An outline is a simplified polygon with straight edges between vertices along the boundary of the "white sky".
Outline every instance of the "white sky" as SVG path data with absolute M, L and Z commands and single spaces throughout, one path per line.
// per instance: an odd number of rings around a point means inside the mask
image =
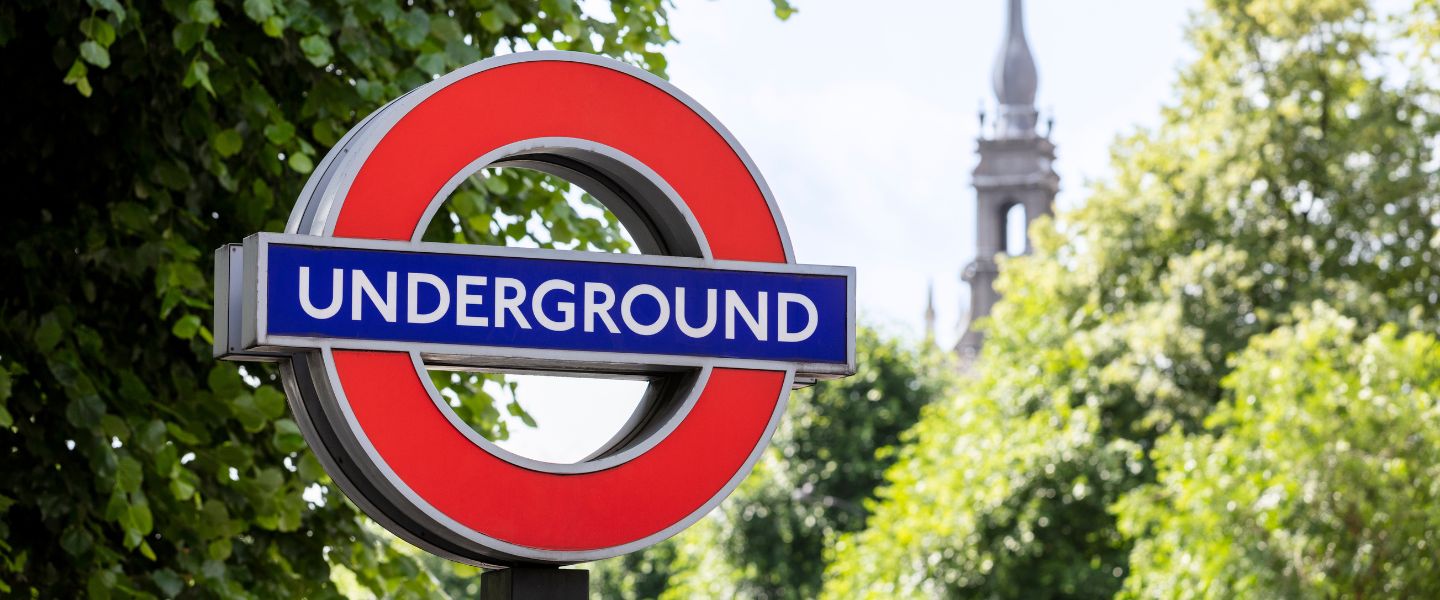
M 772 189 L 783 211 L 799 262 L 857 266 L 860 320 L 913 339 L 921 335 L 927 283 L 934 281 L 940 343 L 953 343 L 963 289 L 958 273 L 972 257 L 974 195 L 970 187 L 980 102 L 990 100 L 989 75 L 1004 26 L 1004 0 L 939 0 L 897 3 L 850 0 L 795 0 L 800 12 L 784 23 L 774 18 L 769 0 L 680 0 L 670 17 L 679 44 L 668 49 L 671 80 L 714 113 L 747 149 Z M 1182 28 L 1198 0 L 1029 0 L 1026 4 L 1026 29 L 1039 71 L 1039 108 L 1054 113 L 1061 210 L 1085 201 L 1085 182 L 1106 176 L 1109 147 L 1116 135 L 1156 122 L 1178 68 L 1189 55 Z M 642 383 L 528 377 L 521 383 L 521 401 L 541 425 L 537 432 L 512 422 L 512 439 L 502 445 L 521 454 L 545 460 L 574 461 L 615 433 L 639 398 Z

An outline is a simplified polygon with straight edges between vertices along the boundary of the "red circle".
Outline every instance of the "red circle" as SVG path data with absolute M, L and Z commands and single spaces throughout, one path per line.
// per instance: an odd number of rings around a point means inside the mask
M 336 351 L 334 366 L 356 420 L 379 455 L 404 484 L 440 512 L 480 534 L 515 545 L 551 551 L 587 551 L 618 547 L 660 533 L 694 514 L 729 486 L 761 446 L 784 391 L 785 372 L 716 368 L 691 412 L 675 430 L 644 454 L 613 468 L 581 475 L 531 471 L 493 456 L 457 431 L 434 404 L 405 352 Z M 409 240 L 430 202 L 451 177 L 479 157 L 499 147 L 532 138 L 567 137 L 599 142 L 624 152 L 651 168 L 676 191 L 696 218 L 715 259 L 786 262 L 782 232 L 758 183 L 730 143 L 704 118 L 674 96 L 638 78 L 595 64 L 547 60 L 506 65 L 475 73 L 437 91 L 410 110 L 380 140 L 359 171 L 344 200 L 333 234 L 340 237 Z

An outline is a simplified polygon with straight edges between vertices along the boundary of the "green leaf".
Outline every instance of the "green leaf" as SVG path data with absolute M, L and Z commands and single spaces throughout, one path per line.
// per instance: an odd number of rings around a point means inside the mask
M 199 316 L 191 314 L 187 314 L 176 321 L 171 330 L 172 334 L 179 338 L 188 340 L 193 338 L 199 330 L 201 326 L 201 321 Z
M 115 15 L 118 23 L 122 23 L 126 20 L 127 12 L 118 0 L 89 0 L 92 5 L 109 11 Z
M 291 169 L 301 174 L 308 174 L 313 171 L 314 165 L 309 155 L 302 153 L 294 153 L 289 156 L 287 162 Z
M 166 160 L 156 163 L 154 170 L 154 176 L 157 182 L 172 190 L 181 191 L 189 189 L 193 184 L 188 168 L 180 162 Z
M 452 64 L 465 65 L 480 60 L 481 56 L 480 51 L 476 48 L 467 44 L 461 40 L 453 40 L 446 43 L 446 54 Z
M 106 414 L 101 418 L 100 427 L 100 431 L 105 438 L 115 438 L 124 443 L 129 441 L 130 433 L 129 428 L 124 419 L 117 415 L 111 414 Z
M 210 24 L 219 24 L 220 20 L 214 4 L 213 0 L 194 0 L 190 5 L 188 11 L 189 17 L 196 22 Z
M 327 38 L 319 35 L 311 35 L 305 37 L 300 40 L 300 47 L 309 62 L 316 67 L 323 67 L 329 64 L 333 57 L 333 48 Z
M 505 195 L 509 193 L 510 187 L 508 183 L 503 176 L 496 174 L 487 175 L 483 180 L 484 186 L 490 193 L 498 195 Z
M 278 509 L 279 517 L 276 529 L 282 532 L 292 532 L 299 529 L 303 521 L 303 511 L 305 507 L 302 499 L 294 496 L 290 496 L 282 499 L 279 503 Z
M 311 128 L 311 134 L 313 139 L 323 146 L 333 146 L 343 136 L 344 132 L 343 128 L 338 121 L 332 119 L 318 120 Z M 357 93 L 362 85 L 357 81 Z
M 538 425 L 531 415 L 524 411 L 518 402 L 510 402 L 507 406 L 507 412 L 511 415 L 520 418 L 526 426 L 533 428 Z
M 42 317 L 34 335 L 34 339 L 37 349 L 42 352 L 49 352 L 54 349 L 60 340 L 62 335 L 62 329 L 55 314 L 51 312 Z
M 787 20 L 796 13 L 799 12 L 786 0 L 772 0 L 774 8 L 774 15 L 781 20 Z
M 138 492 L 143 481 L 143 472 L 141 463 L 127 454 L 120 457 L 116 472 L 116 487 L 118 491 L 125 493 L 133 493 Z
M 174 422 L 166 422 L 166 428 L 170 435 L 182 443 L 189 445 L 196 445 L 200 443 L 200 439 Z
M 87 589 L 87 597 L 93 600 L 108 600 L 111 596 L 112 591 L 116 586 L 118 577 L 114 571 L 108 570 L 95 570 L 90 575 L 86 583 Z
M 166 426 L 164 422 L 159 419 L 152 419 L 139 429 L 135 437 L 135 442 L 138 447 L 146 452 L 153 453 L 157 452 L 164 446 L 166 439 Z
M 60 538 L 60 547 L 73 557 L 79 558 L 91 549 L 93 542 L 93 536 L 86 530 L 82 527 L 73 525 L 63 531 Z
M 181 23 L 174 28 L 171 33 L 171 37 L 172 45 L 183 54 L 187 53 L 204 39 L 208 29 L 206 25 L 195 23 Z
M 479 214 L 466 219 L 466 222 L 472 231 L 482 233 L 489 233 L 491 228 L 492 218 L 490 214 Z
M 104 513 L 105 519 L 117 521 L 122 517 L 128 506 L 125 494 L 118 491 L 113 491 L 108 499 Z
M 445 42 L 454 41 L 459 41 L 463 39 L 464 33 L 456 20 L 447 16 L 437 16 L 430 19 L 430 33 L 440 40 Z
M 203 527 L 202 534 L 208 537 L 225 536 L 231 528 L 230 513 L 226 504 L 214 499 L 205 501 L 201 509 L 201 521 L 199 525 Z
M 154 470 L 161 478 L 173 479 L 178 472 L 180 467 L 179 458 L 179 450 L 172 444 L 165 444 L 160 446 L 152 453 Z
M 281 38 L 285 28 L 285 22 L 280 16 L 272 16 L 265 19 L 262 29 L 267 36 L 274 38 Z
M 154 213 L 139 203 L 126 201 L 113 204 L 111 218 L 121 231 L 133 233 L 141 233 L 149 230 Z
M 483 12 L 480 16 L 480 24 L 487 32 L 494 33 L 498 33 L 504 28 L 504 21 L 502 16 L 497 11 L 492 10 Z
M 254 395 L 247 393 L 241 393 L 232 398 L 229 404 L 232 413 L 247 431 L 253 433 L 262 430 L 268 421 L 263 411 L 257 406 Z
M 151 573 L 151 579 L 167 598 L 173 598 L 179 595 L 185 589 L 185 583 L 183 579 L 173 571 L 167 568 L 163 568 Z
M 218 561 L 223 561 L 227 559 L 231 556 L 233 546 L 230 539 L 224 538 L 212 542 L 208 545 L 206 554 L 210 559 Z
M 105 405 L 98 395 L 88 394 L 73 399 L 67 404 L 66 413 L 66 419 L 75 427 L 85 429 L 97 426 L 105 412 Z
M 233 129 L 226 129 L 220 131 L 212 140 L 212 144 L 218 154 L 223 157 L 229 157 L 235 155 L 241 150 L 243 143 L 243 138 L 237 130 Z
M 13 418 L 8 409 L 6 404 L 12 392 L 12 377 L 8 369 L 4 367 L 3 363 L 0 363 L 0 427 L 7 428 L 13 426 Z
M 445 54 L 438 52 L 428 52 L 423 54 L 416 59 L 416 65 L 423 71 L 431 75 L 441 75 L 447 71 Z
M 210 370 L 207 376 L 207 385 L 217 396 L 226 397 L 241 393 L 245 389 L 243 380 L 241 379 L 237 370 L 233 365 L 221 362 L 217 362 Z
M 243 4 L 243 9 L 247 17 L 257 23 L 262 23 L 274 15 L 274 6 L 271 0 L 245 0 Z
M 305 447 L 305 441 L 296 423 L 289 419 L 281 419 L 275 422 L 275 431 L 271 441 L 276 450 L 285 454 L 297 452 Z
M 93 40 L 103 47 L 107 48 L 116 40 L 116 33 L 114 28 L 109 22 L 102 18 L 96 17 L 91 17 L 81 21 L 80 28 L 87 38 Z
M 326 476 L 323 467 L 312 452 L 302 452 L 299 462 L 298 468 L 298 472 L 302 479 L 308 482 L 319 481 Z
M 291 124 L 287 122 L 278 122 L 267 125 L 264 129 L 264 133 L 267 139 L 273 144 L 277 146 L 283 146 L 293 138 L 295 133 L 295 127 Z
M 119 520 L 120 525 L 124 528 L 126 534 L 125 547 L 134 549 L 143 541 L 143 537 L 151 532 L 153 525 L 153 517 L 148 505 L 142 502 L 129 504 Z
M 254 479 L 254 483 L 261 495 L 267 497 L 274 495 L 283 486 L 284 478 L 279 469 L 272 467 L 261 469 Z
M 429 16 L 425 11 L 418 8 L 413 8 L 404 12 L 404 17 L 401 21 L 397 32 L 398 40 L 405 48 L 416 48 L 423 43 L 429 32 L 430 21 Z
M 565 37 L 575 41 L 580 37 L 583 31 L 581 23 L 575 19 L 571 18 L 566 20 L 561 27 L 561 31 Z M 583 44 L 587 44 L 591 41 L 587 39 L 579 39 L 578 41 Z
M 172 478 L 169 484 L 169 489 L 176 500 L 184 501 L 193 497 L 199 482 L 198 477 L 191 471 L 182 468 L 176 476 Z
M 93 91 L 87 77 L 88 69 L 81 58 L 77 58 L 73 62 L 64 79 L 65 83 L 75 86 L 77 90 L 85 97 L 89 97 Z
M 254 389 L 253 394 L 256 406 L 262 415 L 267 419 L 279 418 L 285 414 L 286 406 L 286 397 L 282 392 L 271 386 L 261 386 Z
M 208 92 L 213 96 L 215 93 L 209 78 L 209 64 L 203 60 L 196 60 L 191 63 L 186 76 L 181 84 L 186 88 L 192 87 L 198 83 Z
M 223 579 L 227 570 L 224 562 L 212 559 L 208 559 L 201 565 L 201 575 L 209 579 L 218 581 Z
M 101 68 L 107 68 L 110 64 L 110 57 L 107 49 L 94 41 L 85 41 L 80 46 L 80 55 L 89 63 Z

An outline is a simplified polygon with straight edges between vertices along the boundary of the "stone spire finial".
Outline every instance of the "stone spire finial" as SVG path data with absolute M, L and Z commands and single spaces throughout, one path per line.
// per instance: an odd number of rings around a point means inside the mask
M 996 122 L 996 133 L 998 137 L 1024 137 L 1035 134 L 1037 115 L 1034 105 L 1038 83 L 1036 67 L 1025 35 L 1022 0 L 1008 0 L 1007 30 L 994 66 L 992 84 L 999 106 Z

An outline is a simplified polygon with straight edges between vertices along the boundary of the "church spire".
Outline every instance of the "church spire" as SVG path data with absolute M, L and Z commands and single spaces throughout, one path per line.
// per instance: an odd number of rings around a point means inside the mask
M 933 344 L 935 339 L 935 328 L 936 314 L 934 300 L 933 280 L 930 281 L 927 293 L 927 303 L 924 315 L 925 325 L 925 339 L 927 344 Z
M 974 260 L 965 267 L 962 276 L 970 291 L 966 329 L 956 347 L 964 365 L 975 360 L 985 337 L 976 326 L 976 321 L 988 317 L 1000 297 L 993 285 L 999 273 L 998 257 L 1019 244 L 1010 244 L 1007 238 L 1012 215 L 1019 216 L 1025 223 L 1023 248 L 1029 248 L 1029 226 L 1035 219 L 1051 213 L 1059 182 L 1052 164 L 1055 149 L 1047 130 L 1043 136 L 1037 130 L 1037 112 L 1035 106 L 1037 83 L 1036 66 L 1025 35 L 1022 0 L 1006 0 L 1008 7 L 1006 31 L 991 79 L 999 109 L 988 131 L 982 131 L 978 143 L 979 162 L 972 173 L 972 184 L 976 192 L 975 223 L 976 230 Z
M 1034 105 L 1038 83 L 1036 67 L 1025 34 L 1022 0 L 1008 0 L 1007 28 L 992 74 L 992 85 L 999 107 L 995 133 L 997 138 L 1011 138 L 1030 137 L 1036 135 L 1037 112 Z

